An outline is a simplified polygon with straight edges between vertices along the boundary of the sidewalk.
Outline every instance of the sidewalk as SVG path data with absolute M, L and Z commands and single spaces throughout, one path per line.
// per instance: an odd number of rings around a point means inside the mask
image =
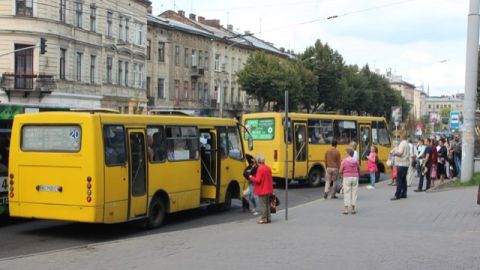
M 374 191 L 362 187 L 359 191 L 357 215 L 342 215 L 343 200 L 318 200 L 289 210 L 289 220 L 285 222 L 283 210 L 273 216 L 273 223 L 268 225 L 257 225 L 254 219 L 215 225 L 188 230 L 162 233 L 118 241 L 12 259 L 0 260 L 0 269 L 276 269 L 428 269 L 480 269 L 480 206 L 476 205 L 477 187 L 440 192 L 415 193 L 413 186 L 409 188 L 408 199 L 390 201 L 395 188 L 381 182 Z

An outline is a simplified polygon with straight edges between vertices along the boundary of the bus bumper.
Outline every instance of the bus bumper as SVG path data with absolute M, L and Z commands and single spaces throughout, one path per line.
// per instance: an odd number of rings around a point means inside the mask
M 58 220 L 79 222 L 92 223 L 103 223 L 103 206 L 86 206 L 64 205 L 53 205 L 34 203 L 30 203 L 10 202 L 9 209 L 9 213 L 11 217 L 33 218 L 40 219 Z

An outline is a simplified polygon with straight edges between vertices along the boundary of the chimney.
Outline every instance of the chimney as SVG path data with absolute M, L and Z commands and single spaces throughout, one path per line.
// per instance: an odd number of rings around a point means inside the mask
M 206 22 L 205 17 L 201 16 L 198 16 L 198 22 L 203 23 L 201 24 L 206 24 Z
M 212 19 L 210 20 L 206 20 L 206 24 L 212 27 L 219 28 L 220 28 L 220 20 L 216 19 Z
M 178 10 L 178 14 L 182 17 L 185 17 L 185 11 L 181 10 Z
M 285 48 L 284 47 L 280 47 L 280 50 L 281 52 L 285 52 Z
M 229 31 L 233 31 L 233 25 L 231 24 L 227 24 L 227 28 Z
M 151 6 L 150 5 L 147 9 L 148 14 L 152 14 L 152 11 L 153 7 Z
M 245 30 L 244 33 L 246 35 L 251 35 L 251 32 L 249 30 Z
M 192 21 L 196 21 L 196 15 L 192 13 L 189 14 L 189 19 L 194 20 Z

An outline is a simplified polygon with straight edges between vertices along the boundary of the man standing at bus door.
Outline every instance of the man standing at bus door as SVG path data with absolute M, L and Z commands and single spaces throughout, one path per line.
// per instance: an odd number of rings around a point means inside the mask
M 259 198 L 261 216 L 257 223 L 260 224 L 266 224 L 271 222 L 270 211 L 270 196 L 273 192 L 273 184 L 272 173 L 270 167 L 265 164 L 265 159 L 263 155 L 257 155 L 256 158 L 258 166 L 257 171 L 255 176 L 251 175 L 248 179 L 253 182 L 254 186 L 254 192 Z
M 409 145 L 407 141 L 407 137 L 404 131 L 400 136 L 401 141 L 394 155 L 395 159 L 394 163 L 396 164 L 398 172 L 397 181 L 397 186 L 395 195 L 390 200 L 398 200 L 403 198 L 407 198 L 407 179 L 406 179 L 410 161 L 410 149 Z
M 332 139 L 332 148 L 328 150 L 325 154 L 326 175 L 325 178 L 324 199 L 328 198 L 330 193 L 330 198 L 336 198 L 335 194 L 336 192 L 336 181 L 338 177 L 340 165 L 341 164 L 340 157 L 340 152 L 336 149 L 337 145 L 337 141 Z

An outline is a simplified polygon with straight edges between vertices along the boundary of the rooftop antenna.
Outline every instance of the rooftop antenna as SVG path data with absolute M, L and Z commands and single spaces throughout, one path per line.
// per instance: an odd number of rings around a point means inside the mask
M 262 38 L 262 18 L 259 18 L 259 30 L 260 38 Z
M 225 12 L 227 13 L 227 26 L 229 23 L 229 11 Z
M 174 6 L 173 10 L 176 11 L 176 0 L 174 0 L 173 2 L 174 4 Z

